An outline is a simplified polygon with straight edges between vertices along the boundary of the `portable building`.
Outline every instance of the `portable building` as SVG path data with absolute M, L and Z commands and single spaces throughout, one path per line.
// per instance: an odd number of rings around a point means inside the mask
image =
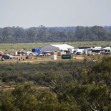
M 63 54 L 62 57 L 62 59 L 73 59 L 73 55 L 71 54 Z
M 57 60 L 57 55 L 52 55 L 51 58 L 53 60 Z
M 111 54 L 111 47 L 106 47 L 102 49 L 102 53 L 103 55 L 107 55 Z
M 104 51 L 107 52 L 111 52 L 111 47 L 107 47 L 103 48 Z
M 90 49 L 92 47 L 78 47 L 78 49 Z
M 95 47 L 91 47 L 92 50 L 102 50 L 102 47 L 101 46 L 97 46 Z

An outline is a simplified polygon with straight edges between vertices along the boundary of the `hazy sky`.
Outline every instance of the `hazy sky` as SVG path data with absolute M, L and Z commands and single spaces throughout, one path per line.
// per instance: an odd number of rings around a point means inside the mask
M 29 27 L 38 27 L 39 25 L 50 26 L 86 26 L 103 25 L 101 26 L 111 25 L 111 0 L 0 0 L 0 27 L 12 26 Z

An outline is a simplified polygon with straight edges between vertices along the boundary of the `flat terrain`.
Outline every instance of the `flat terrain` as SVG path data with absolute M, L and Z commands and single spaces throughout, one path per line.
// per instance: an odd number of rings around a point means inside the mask
M 62 44 L 63 42 L 47 42 L 49 43 L 18 43 L 14 44 L 8 43 L 3 44 L 5 43 L 1 44 L 0 45 L 0 51 L 2 51 L 6 53 L 12 51 L 12 52 L 17 51 L 22 49 L 28 51 L 28 50 L 32 50 L 32 48 L 40 48 L 50 44 Z M 104 46 L 102 47 L 107 46 L 111 46 L 111 41 L 89 41 L 91 42 L 87 41 L 85 42 L 64 42 L 64 43 L 71 45 L 75 47 L 86 46 Z
M 51 56 L 47 56 L 45 57 L 32 57 L 32 59 L 23 59 L 25 60 L 21 59 L 20 61 L 16 59 L 13 59 L 1 61 L 1 56 L 0 59 L 0 63 L 17 63 L 15 62 L 24 63 L 43 63 L 41 62 L 46 63 L 50 61 L 54 61 L 54 60 L 51 59 Z M 71 59 L 72 60 L 83 60 L 84 58 L 84 56 L 82 55 L 76 55 L 72 58 L 74 59 Z M 66 60 L 62 59 L 61 60 L 61 56 L 59 56 L 58 55 L 57 60 L 55 60 L 55 62 L 64 61 L 70 61 L 71 60 L 70 59 L 64 59 Z M 23 57 L 21 58 L 26 58 L 26 56 L 18 56 L 19 58 Z M 15 57 L 17 57 L 16 55 Z
M 14 44 L 10 43 L 6 43 L 0 44 L 0 51 L 4 51 L 2 52 L 7 53 L 17 51 L 22 51 L 20 50 L 26 51 L 30 51 L 34 48 L 40 48 L 50 44 L 62 44 L 62 41 L 61 43 L 59 42 L 50 42 L 46 43 L 18 43 Z M 63 42 L 65 43 L 73 46 L 76 47 L 85 46 L 83 47 L 96 46 L 103 46 L 103 47 L 107 46 L 111 46 L 111 41 L 89 41 L 91 42 L 85 41 L 87 42 Z M 31 59 L 25 60 L 23 61 L 22 59 L 21 61 L 15 60 L 7 60 L 2 62 L 1 60 L 0 63 L 17 62 L 25 62 L 36 63 L 45 62 L 52 61 L 50 56 L 48 57 L 35 57 Z M 82 56 L 76 56 L 76 57 L 74 56 L 73 60 L 82 60 L 85 58 Z M 59 56 L 57 61 L 65 61 L 61 59 L 62 58 L 60 57 Z M 69 60 L 64 60 L 67 61 Z

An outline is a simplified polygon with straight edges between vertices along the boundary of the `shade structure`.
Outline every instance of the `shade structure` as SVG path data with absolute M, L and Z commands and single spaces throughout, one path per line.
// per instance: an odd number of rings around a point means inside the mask
M 65 44 L 54 44 L 56 45 L 52 44 L 50 45 L 48 45 L 42 48 L 41 49 L 42 52 L 53 52 L 66 51 L 69 49 L 73 49 L 75 47 Z

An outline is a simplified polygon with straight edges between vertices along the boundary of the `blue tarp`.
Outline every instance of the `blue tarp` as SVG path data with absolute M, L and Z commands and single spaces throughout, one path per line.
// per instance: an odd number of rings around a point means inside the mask
M 40 48 L 36 48 L 31 50 L 33 51 L 31 52 L 35 52 L 39 53 L 41 51 Z

